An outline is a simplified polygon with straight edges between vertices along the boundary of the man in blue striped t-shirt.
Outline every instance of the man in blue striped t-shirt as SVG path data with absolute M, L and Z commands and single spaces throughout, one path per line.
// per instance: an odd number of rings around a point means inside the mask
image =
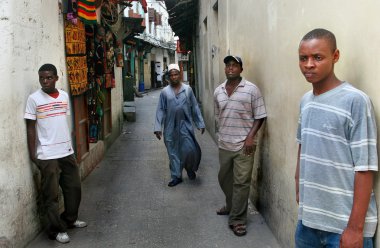
M 300 112 L 297 135 L 299 145 L 296 174 L 296 199 L 299 204 L 298 221 L 295 237 L 296 247 L 373 247 L 372 238 L 375 232 L 377 223 L 377 212 L 375 198 L 373 191 L 373 173 L 378 170 L 376 122 L 371 102 L 368 96 L 348 83 L 337 78 L 334 72 L 334 65 L 339 59 L 339 51 L 336 46 L 335 36 L 330 31 L 323 29 L 314 29 L 304 36 L 299 45 L 299 66 L 307 81 L 312 84 L 312 90 L 304 95 L 300 104 Z

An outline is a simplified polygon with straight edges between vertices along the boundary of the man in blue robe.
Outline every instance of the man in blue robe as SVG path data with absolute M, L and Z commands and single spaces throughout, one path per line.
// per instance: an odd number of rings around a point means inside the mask
M 168 67 L 170 84 L 161 91 L 160 97 L 157 108 L 154 129 L 154 133 L 159 140 L 162 138 L 162 127 L 164 141 L 168 154 L 170 163 L 171 180 L 167 186 L 172 187 L 182 182 L 182 170 L 184 167 L 190 180 L 194 180 L 196 176 L 195 172 L 197 171 L 201 157 L 201 150 L 195 138 L 193 122 L 203 135 L 205 129 L 205 125 L 196 99 L 190 86 L 182 83 L 180 79 L 180 70 L 178 64 L 170 64 Z

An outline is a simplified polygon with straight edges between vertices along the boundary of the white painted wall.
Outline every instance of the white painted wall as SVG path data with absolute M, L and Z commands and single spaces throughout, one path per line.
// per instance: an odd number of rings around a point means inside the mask
M 380 61 L 377 57 L 380 52 L 380 28 L 379 1 L 369 0 L 360 2 L 339 0 L 333 1 L 325 0 L 313 1 L 292 0 L 288 1 L 272 0 L 265 1 L 253 0 L 230 1 L 218 0 L 218 12 L 211 9 L 216 0 L 200 1 L 198 26 L 199 42 L 197 46 L 198 82 L 205 82 L 200 87 L 206 122 L 210 130 L 214 129 L 212 91 L 225 79 L 222 59 L 229 53 L 242 56 L 244 67 L 243 76 L 257 84 L 262 91 L 268 112 L 268 118 L 261 131 L 262 138 L 256 154 L 262 182 L 258 189 L 260 210 L 271 228 L 284 247 L 293 247 L 294 230 L 297 219 L 297 206 L 295 200 L 295 191 L 294 174 L 296 163 L 297 146 L 295 139 L 300 99 L 304 93 L 312 88 L 305 80 L 298 69 L 298 45 L 304 34 L 315 28 L 323 27 L 335 33 L 341 54 L 340 61 L 336 64 L 335 71 L 339 79 L 348 81 L 368 94 L 372 99 L 377 117 L 377 122 L 380 123 L 380 88 L 378 84 L 380 77 L 378 73 Z M 380 194 L 379 176 L 377 174 L 375 191 L 379 204 Z M 212 58 L 212 46 L 216 46 L 216 57 Z M 204 22 L 207 17 L 207 29 Z M 380 247 L 379 240 L 375 247 Z
M 169 24 L 168 23 L 168 15 L 165 3 L 162 1 L 157 1 L 153 0 L 148 2 L 148 7 L 153 8 L 159 13 L 162 15 L 162 25 L 160 25 L 156 26 L 154 23 L 150 23 L 152 26 L 151 30 L 155 30 L 155 32 L 149 32 L 148 26 L 144 32 L 149 33 L 155 36 L 156 38 L 165 40 L 166 41 L 172 41 L 174 40 L 174 36 L 171 28 Z M 148 14 L 146 14 L 146 23 L 149 23 L 149 19 L 148 18 Z
M 156 68 L 156 72 L 158 75 L 158 80 L 160 80 L 161 81 L 164 68 L 163 65 L 164 65 L 163 60 L 165 51 L 164 49 L 155 47 L 156 48 L 152 48 L 151 53 L 155 55 Z M 159 63 L 159 68 L 157 67 L 157 63 Z
M 0 49 L 1 53 L 0 60 L 0 80 L 2 88 L 0 92 L 0 140 L 0 247 L 22 247 L 40 231 L 40 220 L 38 219 L 36 202 L 37 198 L 36 190 L 39 179 L 38 169 L 29 160 L 26 137 L 26 126 L 23 117 L 27 98 L 31 93 L 40 88 L 38 80 L 38 68 L 45 63 L 51 63 L 57 66 L 59 79 L 56 87 L 69 92 L 65 59 L 64 30 L 63 16 L 60 12 L 57 1 L 45 0 L 35 1 L 13 0 L 0 0 Z M 115 72 L 116 82 L 116 88 L 112 90 L 112 106 L 113 126 L 118 128 L 112 132 L 120 132 L 122 119 L 122 94 L 121 69 L 117 68 Z
M 112 117 L 112 133 L 117 137 L 122 130 L 123 120 L 124 120 L 123 113 L 123 103 L 122 72 L 122 67 L 114 67 L 115 81 L 116 87 L 111 90 L 111 95 Z
M 36 186 L 33 179 L 35 168 L 29 160 L 26 138 L 26 128 L 23 116 L 28 95 L 39 88 L 38 75 L 38 68 L 45 63 L 56 64 L 60 78 L 56 86 L 67 91 L 66 64 L 65 66 L 64 47 L 63 20 L 58 8 L 58 2 L 47 0 L 38 1 L 4 0 L 0 2 L 0 49 L 2 53 L 0 60 L 0 73 L 2 89 L 0 93 L 0 114 L 1 118 L 0 139 L 0 236 L 4 245 L 8 243 L 11 247 L 22 247 L 25 241 L 30 240 L 39 230 L 39 221 L 36 215 Z
M 168 21 L 169 16 L 167 10 L 166 6 L 164 1 L 149 0 L 148 3 L 148 8 L 153 8 L 162 15 L 162 25 L 156 26 L 154 22 L 149 22 L 149 17 L 148 13 L 144 13 L 142 6 L 140 2 L 136 1 L 131 2 L 132 7 L 124 9 L 124 16 L 128 16 L 128 10 L 133 8 L 134 13 L 139 13 L 144 19 L 145 17 L 146 28 L 143 33 L 151 35 L 157 39 L 162 40 L 167 42 L 170 41 L 174 42 L 174 34 Z

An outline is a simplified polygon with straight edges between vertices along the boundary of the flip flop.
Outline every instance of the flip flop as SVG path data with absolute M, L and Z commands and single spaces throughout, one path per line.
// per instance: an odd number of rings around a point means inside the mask
M 217 213 L 215 214 L 220 215 L 229 215 L 230 211 L 227 210 L 226 206 L 224 206 L 215 212 Z
M 246 230 L 246 225 L 244 224 L 231 224 L 233 225 L 229 225 L 230 229 L 232 229 L 232 230 L 236 236 L 242 236 L 246 235 L 247 231 Z

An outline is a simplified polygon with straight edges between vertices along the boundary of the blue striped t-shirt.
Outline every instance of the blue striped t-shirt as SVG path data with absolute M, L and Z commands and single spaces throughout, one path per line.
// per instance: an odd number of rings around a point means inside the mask
M 354 189 L 354 177 L 356 171 L 378 171 L 377 142 L 377 134 L 375 118 L 371 102 L 368 96 L 345 81 L 337 87 L 323 94 L 315 96 L 311 91 L 305 94 L 301 101 L 297 137 L 297 141 L 301 144 L 299 186 L 299 212 L 298 217 L 305 226 L 325 231 L 341 234 L 346 227 L 351 213 Z M 375 233 L 377 222 L 377 210 L 374 195 L 372 191 L 370 202 L 365 221 L 364 237 L 372 237 Z

